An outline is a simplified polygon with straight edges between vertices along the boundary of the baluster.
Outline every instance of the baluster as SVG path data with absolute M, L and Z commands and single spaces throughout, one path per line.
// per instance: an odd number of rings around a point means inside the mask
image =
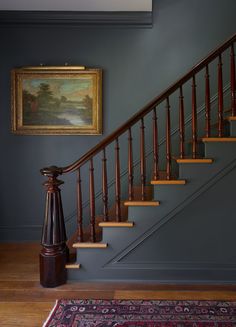
M 115 187 L 115 191 L 116 201 L 115 205 L 116 215 L 116 221 L 119 222 L 121 221 L 121 212 L 120 193 L 121 188 L 120 183 L 120 168 L 119 147 L 119 143 L 118 139 L 116 139 L 115 152 L 115 171 L 116 169 L 115 178 L 115 182 L 116 180 Z
M 102 168 L 102 181 L 103 203 L 103 219 L 104 221 L 108 221 L 108 196 L 107 179 L 107 168 L 106 161 L 107 163 L 105 147 L 103 150 Z
M 170 108 L 169 99 L 167 96 L 166 103 L 166 179 L 169 180 L 171 179 L 171 135 L 170 118 Z
M 235 59 L 234 48 L 234 44 L 232 44 L 231 47 L 231 111 L 232 116 L 235 116 L 236 114 L 236 97 L 235 80 Z
M 154 180 L 158 180 L 159 176 L 159 163 L 158 146 L 159 146 L 158 141 L 158 130 L 157 119 L 156 108 L 154 108 L 153 111 L 153 178 Z
M 223 84 L 222 65 L 222 57 L 220 53 L 219 57 L 218 66 L 218 137 L 222 137 L 223 135 Z
M 140 164 L 141 182 L 141 200 L 145 200 L 146 198 L 146 192 L 145 188 L 146 180 L 146 172 L 145 153 L 145 135 L 144 131 L 145 127 L 144 124 L 144 120 L 145 119 L 141 118 L 140 133 L 140 158 L 141 156 Z
M 83 216 L 82 199 L 81 183 L 81 179 L 80 168 L 78 170 L 77 188 L 77 215 L 78 233 L 78 240 L 79 242 L 83 242 Z
M 45 217 L 44 222 L 41 241 L 42 247 L 40 254 L 40 282 L 43 287 L 55 287 L 66 283 L 67 275 L 65 266 L 69 253 L 66 243 L 67 238 L 66 235 L 60 188 L 58 187 L 64 183 L 56 178 L 61 174 L 61 169 L 57 167 L 53 166 L 51 167 L 42 169 L 41 174 L 48 177 L 48 179 L 44 184 L 47 190 L 46 197 Z
M 90 188 L 90 241 L 92 242 L 96 242 L 95 222 L 95 199 L 94 180 L 94 174 L 93 159 L 91 159 L 90 162 L 90 184 L 89 182 Z
M 181 85 L 180 87 L 179 105 L 179 128 L 180 146 L 180 157 L 182 160 L 185 156 L 185 133 L 184 120 L 185 122 L 184 115 L 184 103 L 183 90 Z
M 132 141 L 132 135 L 131 128 L 129 128 L 128 133 L 129 137 L 128 135 L 128 177 L 129 183 L 128 187 L 129 201 L 132 201 L 133 199 L 133 158 Z
M 210 137 L 211 135 L 211 127 L 210 125 L 211 118 L 210 95 L 210 86 L 209 73 L 209 69 L 207 64 L 206 68 L 205 81 L 205 137 Z
M 192 158 L 195 159 L 196 159 L 197 155 L 197 116 L 196 99 L 196 85 L 195 74 L 192 79 Z

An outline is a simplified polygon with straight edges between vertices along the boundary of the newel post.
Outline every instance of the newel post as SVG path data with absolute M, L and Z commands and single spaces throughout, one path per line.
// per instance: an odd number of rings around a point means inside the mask
M 65 182 L 56 179 L 61 173 L 61 169 L 52 165 L 51 167 L 42 169 L 41 174 L 48 177 L 48 180 L 43 184 L 46 188 L 46 198 L 45 215 L 42 233 L 41 243 L 42 247 L 39 257 L 40 257 L 40 282 L 43 287 L 55 287 L 66 283 L 67 276 L 65 267 L 68 254 L 68 249 L 66 243 L 67 238 L 66 235 L 63 211 L 60 190 L 59 186 Z

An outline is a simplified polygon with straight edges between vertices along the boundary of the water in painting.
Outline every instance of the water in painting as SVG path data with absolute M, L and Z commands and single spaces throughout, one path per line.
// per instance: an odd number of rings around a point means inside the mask
M 27 78 L 23 79 L 23 125 L 33 125 L 41 126 L 45 125 L 56 126 L 60 125 L 65 126 L 83 126 L 92 125 L 93 121 L 93 80 L 92 76 L 81 76 L 76 78 L 72 77 L 68 78 Z

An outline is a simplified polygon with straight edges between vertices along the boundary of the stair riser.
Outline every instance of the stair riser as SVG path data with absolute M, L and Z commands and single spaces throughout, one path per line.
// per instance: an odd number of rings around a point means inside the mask
M 230 134 L 233 138 L 234 135 L 236 138 L 236 121 L 230 121 Z
M 218 165 L 220 169 L 220 167 L 226 165 L 233 160 L 236 156 L 236 142 L 214 142 L 210 143 L 206 142 L 205 147 L 205 156 L 208 157 L 214 158 L 214 161 L 212 166 L 215 166 L 214 169 L 218 169 Z
M 232 122 L 233 124 L 230 123 L 226 121 L 224 125 L 223 134 L 226 137 L 231 135 L 232 136 L 236 135 L 236 122 Z M 204 157 L 205 152 L 205 148 L 204 143 L 199 141 L 197 144 L 197 152 L 199 157 Z M 192 143 L 190 142 L 188 142 L 186 148 L 186 156 L 187 156 L 191 157 L 192 153 Z M 211 131 L 211 136 L 213 137 L 217 137 L 218 133 L 217 126 L 214 126 Z M 234 130 L 232 130 L 232 125 L 234 125 Z M 205 135 L 204 136 L 205 138 Z

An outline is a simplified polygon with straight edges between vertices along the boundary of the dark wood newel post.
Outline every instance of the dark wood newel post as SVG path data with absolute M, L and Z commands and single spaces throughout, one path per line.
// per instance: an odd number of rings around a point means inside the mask
M 62 173 L 61 169 L 52 165 L 51 167 L 42 169 L 41 174 L 48 177 L 48 180 L 43 184 L 46 188 L 46 200 L 45 215 L 41 241 L 42 249 L 39 256 L 40 258 L 40 282 L 43 287 L 55 287 L 66 283 L 67 276 L 65 267 L 68 256 L 68 249 L 66 243 L 67 238 L 66 235 L 61 196 L 59 186 L 64 183 L 56 178 Z

